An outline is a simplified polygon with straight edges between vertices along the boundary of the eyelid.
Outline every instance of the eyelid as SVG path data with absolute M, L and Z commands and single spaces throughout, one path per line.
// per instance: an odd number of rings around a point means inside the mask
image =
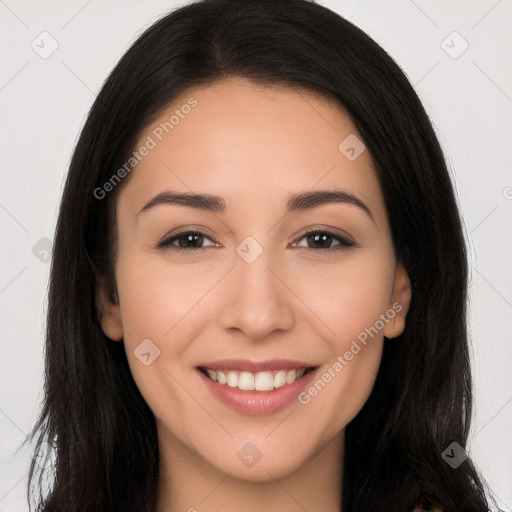
M 203 249 L 201 248 L 180 248 L 176 246 L 172 246 L 167 242 L 173 241 L 178 238 L 187 234 L 197 234 L 201 235 L 206 238 L 210 239 L 215 245 L 220 243 L 210 234 L 206 228 L 197 226 L 197 227 L 192 226 L 188 226 L 175 232 L 171 231 L 170 233 L 165 235 L 157 245 L 156 248 L 166 249 L 170 247 L 183 251 L 193 251 Z
M 350 236 L 345 233 L 341 233 L 339 229 L 328 227 L 315 226 L 307 228 L 290 243 L 294 246 L 307 236 L 318 234 L 327 234 L 338 241 L 338 245 L 326 248 L 317 248 L 301 247 L 314 251 L 318 251 L 327 253 L 342 249 L 355 248 L 359 246 Z M 169 249 L 179 252 L 197 252 L 208 247 L 188 248 L 184 248 L 170 244 L 182 236 L 190 234 L 200 235 L 204 238 L 208 238 L 215 245 L 220 243 L 210 234 L 206 228 L 200 227 L 189 226 L 174 232 L 169 233 L 157 244 L 156 248 L 164 250 Z
M 340 240 L 340 244 L 349 247 L 356 247 L 358 246 L 351 236 L 345 233 L 342 233 L 339 229 L 335 228 L 318 226 L 316 226 L 306 228 L 300 235 L 298 235 L 292 243 L 295 243 L 301 240 L 308 235 L 311 235 L 317 233 L 321 233 L 328 234 Z M 321 249 L 309 248 L 315 250 L 323 251 L 327 251 L 330 249 Z

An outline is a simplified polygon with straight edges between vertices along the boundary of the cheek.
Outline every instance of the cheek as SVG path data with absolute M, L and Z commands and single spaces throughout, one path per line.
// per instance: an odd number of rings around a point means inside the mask
M 138 343 L 145 338 L 157 340 L 168 349 L 171 345 L 174 352 L 181 349 L 180 340 L 186 340 L 187 336 L 182 331 L 185 324 L 189 327 L 194 323 L 190 321 L 195 315 L 194 307 L 209 289 L 211 279 L 196 266 L 193 273 L 170 264 L 161 259 L 151 258 L 140 252 L 139 254 L 119 259 L 116 273 L 123 326 L 126 328 L 125 342 L 131 344 Z M 174 333 L 179 330 L 180 337 Z
M 181 286 L 167 271 L 165 275 L 162 265 L 141 253 L 131 252 L 126 249 L 117 262 L 116 273 L 117 285 L 120 302 L 120 310 L 124 333 L 124 344 L 128 360 L 135 382 L 148 403 L 158 400 L 158 394 L 166 388 L 171 377 L 165 372 L 165 368 L 173 375 L 175 362 L 181 360 L 183 351 L 191 334 L 183 331 L 184 328 L 191 328 L 192 323 L 180 321 L 186 317 L 194 302 L 191 292 Z M 164 392 L 172 394 L 172 388 Z
M 347 255 L 346 259 L 331 265 L 317 265 L 301 272 L 297 279 L 296 292 L 311 312 L 319 333 L 325 339 L 339 352 L 344 352 L 353 340 L 361 333 L 375 325 L 381 315 L 389 310 L 393 276 L 393 263 L 388 254 L 384 255 L 369 251 L 356 253 L 355 251 Z M 379 322 L 378 329 L 382 328 Z
M 333 435 L 348 424 L 362 408 L 372 390 L 380 363 L 383 345 L 383 337 L 382 330 L 386 321 L 390 321 L 395 315 L 389 303 L 392 289 L 393 270 L 392 259 L 369 253 L 354 258 L 342 265 L 332 266 L 332 271 L 327 274 L 317 273 L 316 280 L 309 277 L 303 281 L 316 284 L 316 292 L 310 290 L 307 300 L 313 305 L 312 309 L 322 322 L 316 322 L 331 356 L 331 362 L 321 369 L 317 378 L 298 400 L 309 410 L 308 415 L 315 417 L 317 421 L 323 425 L 328 436 Z M 302 293 L 307 293 L 305 284 Z
M 126 250 L 117 262 L 116 275 L 120 300 L 120 308 L 124 332 L 124 345 L 132 376 L 140 392 L 157 420 L 165 419 L 164 423 L 183 439 L 188 439 L 188 433 L 184 425 L 190 424 L 194 417 L 201 417 L 202 410 L 194 407 L 194 403 L 181 383 L 186 381 L 186 375 L 183 370 L 187 346 L 197 336 L 198 323 L 193 321 L 195 313 L 193 307 L 198 301 L 198 290 L 184 284 L 186 280 L 182 273 L 177 274 L 176 269 L 165 263 L 149 257 L 141 252 L 125 256 L 130 252 Z
M 360 411 L 366 402 L 373 388 L 378 370 L 382 352 L 383 343 L 381 338 L 376 337 L 367 347 L 357 341 L 347 352 L 338 353 L 331 364 L 322 370 L 311 384 L 298 398 L 299 403 L 304 407 L 306 416 L 315 418 L 315 423 L 319 424 L 318 434 L 320 438 L 330 439 L 347 426 Z M 346 356 L 351 353 L 350 359 Z

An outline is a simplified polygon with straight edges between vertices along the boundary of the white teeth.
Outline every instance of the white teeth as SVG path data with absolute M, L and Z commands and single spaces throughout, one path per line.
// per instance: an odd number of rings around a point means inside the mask
M 290 370 L 289 370 L 286 375 L 286 383 L 289 384 L 293 383 L 295 381 L 296 377 L 296 373 L 294 369 Z
M 206 371 L 211 379 L 215 381 L 217 381 L 217 374 L 214 370 L 210 369 L 206 369 Z
M 226 384 L 231 387 L 247 391 L 269 391 L 292 383 L 299 379 L 304 375 L 306 368 L 287 370 L 279 370 L 276 372 L 266 371 L 262 371 L 254 373 L 246 371 L 239 372 L 232 370 L 214 370 L 206 367 L 205 370 L 210 379 L 224 385 Z
M 230 371 L 227 376 L 227 382 L 228 386 L 233 387 L 238 387 L 238 376 L 236 372 L 232 371 Z
M 255 389 L 259 391 L 266 391 L 274 389 L 274 382 L 273 377 L 270 371 L 263 371 L 257 373 L 255 379 Z
M 285 370 L 281 370 L 279 371 L 278 371 L 274 378 L 274 387 L 277 388 L 284 386 L 286 383 L 286 372 Z
M 255 386 L 255 379 L 253 374 L 249 372 L 245 371 L 241 373 L 239 378 L 238 387 L 243 390 L 254 390 Z

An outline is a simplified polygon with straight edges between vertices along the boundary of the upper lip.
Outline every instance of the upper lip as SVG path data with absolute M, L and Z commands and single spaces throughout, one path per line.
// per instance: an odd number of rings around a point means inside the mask
M 209 368 L 215 370 L 226 370 L 224 369 L 255 372 L 269 370 L 295 369 L 315 367 L 316 366 L 306 362 L 296 360 L 284 359 L 271 359 L 260 361 L 255 361 L 239 359 L 223 359 L 198 365 L 199 368 Z

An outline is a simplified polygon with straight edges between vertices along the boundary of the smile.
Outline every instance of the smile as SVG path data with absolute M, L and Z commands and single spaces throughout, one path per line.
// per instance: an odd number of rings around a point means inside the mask
M 291 384 L 300 379 L 309 371 L 314 368 L 304 368 L 290 369 L 270 370 L 255 372 L 231 370 L 227 369 L 221 370 L 216 370 L 209 368 L 199 368 L 209 379 L 220 384 L 246 391 L 270 391 Z
M 209 393 L 223 404 L 240 414 L 254 416 L 264 416 L 271 415 L 293 404 L 298 396 L 311 382 L 315 377 L 320 366 L 310 367 L 304 366 L 304 364 L 280 361 L 253 363 L 245 361 L 226 360 L 221 362 L 206 364 L 196 367 L 197 372 Z M 208 367 L 214 364 L 215 368 Z

